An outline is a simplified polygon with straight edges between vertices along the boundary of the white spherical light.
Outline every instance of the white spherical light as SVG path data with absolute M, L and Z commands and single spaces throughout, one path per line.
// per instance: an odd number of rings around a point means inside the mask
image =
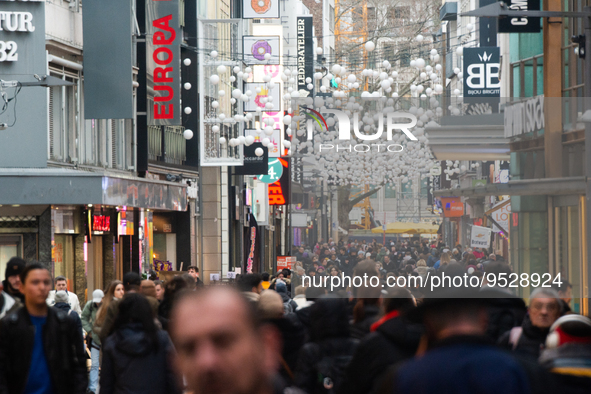
M 316 50 L 316 54 L 318 55 L 322 55 L 323 53 L 323 49 L 321 47 L 317 47 Z
M 223 145 L 224 144 L 226 143 L 226 138 L 224 137 L 220 137 L 219 139 L 219 143 Z
M 270 143 L 270 139 L 268 138 L 263 138 L 261 142 L 265 147 L 269 145 Z
M 234 76 L 230 76 L 230 82 L 232 82 L 232 83 L 236 81 L 236 77 Z
M 341 70 L 341 66 L 337 64 L 336 64 L 332 66 L 331 70 L 333 74 L 340 74 Z
M 186 58 L 183 60 L 183 64 L 186 66 L 190 66 L 191 64 L 191 60 L 190 58 Z
M 215 125 L 213 126 L 212 127 L 212 131 L 215 133 L 219 132 L 220 129 L 219 126 Z
M 244 142 L 246 146 L 250 146 L 255 141 L 255 137 L 251 135 L 245 137 L 245 142 Z
M 213 85 L 217 85 L 220 81 L 220 77 L 216 74 L 210 76 L 210 83 Z
M 234 66 L 233 71 L 235 73 L 241 72 L 239 71 L 241 70 L 239 66 Z
M 260 147 L 259 147 L 255 149 L 255 155 L 259 157 L 263 155 L 264 154 L 264 150 Z
M 236 99 L 239 99 L 242 95 L 242 91 L 239 89 L 234 89 L 232 92 L 232 97 Z
M 456 50 L 456 54 L 460 56 L 463 56 L 463 48 L 462 46 L 458 46 L 458 48 Z
M 183 133 L 183 135 L 186 140 L 190 140 L 193 136 L 193 131 L 189 129 L 185 129 Z
M 246 67 L 244 70 L 244 73 L 249 74 L 253 71 L 252 70 L 250 67 Z
M 183 84 L 185 90 L 190 90 L 192 86 L 191 83 L 187 82 L 185 84 L 184 82 L 184 86 Z
M 424 68 L 426 63 L 425 64 L 425 60 L 421 58 L 420 58 L 416 60 L 416 67 L 420 69 Z
M 211 51 L 210 54 L 210 55 L 212 58 L 216 58 L 218 56 L 218 52 L 214 50 L 215 51 Z
M 217 70 L 218 74 L 222 74 L 226 72 L 227 71 L 226 66 L 223 65 L 219 65 L 217 68 Z
M 410 62 L 410 66 L 412 67 L 416 67 L 416 62 L 415 60 L 411 60 Z
M 285 125 L 289 125 L 291 123 L 292 119 L 293 118 L 289 115 L 285 115 L 283 119 L 284 126 Z
M 264 55 L 264 59 L 266 60 L 270 60 L 271 58 L 271 54 L 269 53 L 265 53 Z
M 218 94 L 220 97 L 224 97 L 225 95 L 225 91 L 223 90 L 219 90 Z
M 314 87 L 314 85 L 310 83 L 311 84 L 307 84 L 307 88 L 308 90 L 312 90 Z
M 213 101 L 211 104 L 212 107 L 214 108 L 218 108 L 219 106 L 219 102 L 217 101 Z
M 191 107 L 185 107 L 184 109 L 184 113 L 188 115 L 192 113 L 192 111 Z
M 431 48 L 430 55 L 432 56 L 436 55 L 438 53 L 437 50 L 438 49 L 433 48 L 432 50 Z
M 371 41 L 369 41 L 365 43 L 365 49 L 369 52 L 373 51 L 375 48 L 375 44 Z
M 454 89 L 453 93 L 456 97 L 457 96 L 460 94 L 460 90 L 458 89 Z
M 466 26 L 466 29 L 470 32 L 474 30 L 474 25 L 472 23 L 468 23 Z
M 420 43 L 421 42 L 424 40 L 424 37 L 420 34 L 416 36 L 416 41 Z

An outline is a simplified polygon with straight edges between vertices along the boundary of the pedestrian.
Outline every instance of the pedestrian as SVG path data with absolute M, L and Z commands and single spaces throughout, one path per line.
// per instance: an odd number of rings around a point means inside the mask
M 546 346 L 540 355 L 539 362 L 543 367 L 551 372 L 556 382 L 556 386 L 564 392 L 575 393 L 588 393 L 591 386 L 591 318 L 574 314 L 570 314 L 559 318 L 552 326 L 546 340 Z
M 103 346 L 103 356 L 100 379 L 100 394 L 124 393 L 129 394 L 170 394 L 181 393 L 171 364 L 169 360 L 173 353 L 173 348 L 168 334 L 156 327 L 152 308 L 146 297 L 138 293 L 126 294 L 118 304 L 118 313 L 113 325 L 112 334 L 107 337 Z
M 11 313 L 17 309 L 22 306 L 20 299 L 14 298 L 10 295 L 7 292 L 3 291 L 3 285 L 0 281 L 0 320 L 6 315 Z
M 550 288 L 537 288 L 530 294 L 530 304 L 526 315 L 521 326 L 513 328 L 505 333 L 499 340 L 499 344 L 505 348 L 536 360 L 539 356 L 542 347 L 545 342 L 551 326 L 561 315 L 562 311 L 560 298 L 557 292 Z
M 0 393 L 43 393 L 66 394 L 85 394 L 88 383 L 82 333 L 76 326 L 75 322 L 62 311 L 48 306 L 46 300 L 51 287 L 51 276 L 47 268 L 39 263 L 31 263 L 24 268 L 20 275 L 20 290 L 25 299 L 24 306 L 0 321 Z
M 299 305 L 289 297 L 288 293 L 287 284 L 282 281 L 277 281 L 275 286 L 277 292 L 281 297 L 284 305 L 284 309 L 286 314 L 295 312 Z
M 176 276 L 166 283 L 163 300 L 158 307 L 158 318 L 164 330 L 168 331 L 169 327 L 169 323 L 170 315 L 172 311 L 174 304 L 179 294 L 183 291 L 188 291 L 189 287 L 188 282 L 184 280 L 181 276 Z
M 47 301 L 49 306 L 53 306 L 57 301 L 55 300 L 56 292 L 61 291 L 65 291 L 68 298 L 67 302 L 72 310 L 80 316 L 81 312 L 82 312 L 79 301 L 78 297 L 75 293 L 67 291 L 67 279 L 63 276 L 57 276 L 54 281 L 55 282 L 55 286 L 54 290 L 50 291 Z
M 293 300 L 297 305 L 296 311 L 297 310 L 303 307 L 309 306 L 309 302 L 306 299 L 306 294 L 305 296 L 306 288 L 303 286 L 299 286 L 295 288 L 295 296 Z
M 110 306 L 113 301 L 118 300 L 122 298 L 124 294 L 124 287 L 122 282 L 118 280 L 113 280 L 110 284 L 104 297 L 103 297 L 101 305 L 97 311 L 93 326 L 93 333 L 94 339 L 97 343 L 101 343 L 102 339 L 101 333 L 104 322 L 106 318 L 107 312 Z
M 572 311 L 569 305 L 572 299 L 572 284 L 568 280 L 564 279 L 560 282 L 560 285 L 555 287 L 555 289 L 558 293 L 560 297 L 562 306 L 563 314 L 572 313 Z
M 268 323 L 275 327 L 280 333 L 283 345 L 280 362 L 280 374 L 287 386 L 292 385 L 294 376 L 293 372 L 296 366 L 300 350 L 304 343 L 305 337 L 305 333 L 301 324 L 294 314 L 285 314 L 282 297 L 275 291 L 269 290 L 262 293 L 257 307 L 259 316 L 263 321 Z
M 18 299 L 24 305 L 24 295 L 21 293 L 20 288 L 21 282 L 20 278 L 20 274 L 24 271 L 26 264 L 24 260 L 18 257 L 13 257 L 6 263 L 5 274 L 5 279 L 2 283 L 3 287 L 3 291 L 5 292 L 13 298 Z
M 200 287 L 204 286 L 203 282 L 200 280 L 199 275 L 199 268 L 195 266 L 189 266 L 187 272 L 194 278 L 196 286 Z
M 156 297 L 159 302 L 161 302 L 164 296 L 164 283 L 160 280 L 155 280 L 154 282 L 156 293 Z
M 269 279 L 270 277 L 269 273 L 268 272 L 264 272 L 263 274 L 262 272 L 262 284 L 263 290 L 265 290 L 269 289 L 270 283 Z
M 345 371 L 343 383 L 339 394 L 359 394 L 371 392 L 374 384 L 389 366 L 411 358 L 416 353 L 423 331 L 422 325 L 408 322 L 402 315 L 414 307 L 415 301 L 409 291 L 403 288 L 393 288 L 388 291 L 387 298 L 383 299 L 384 315 L 371 326 L 371 333 L 361 340 L 350 363 Z
M 350 337 L 348 327 L 347 309 L 345 300 L 334 296 L 326 296 L 318 299 L 310 308 L 311 325 L 309 330 L 310 342 L 305 344 L 301 351 L 294 375 L 294 385 L 309 394 L 337 392 L 344 378 L 345 369 L 353 357 L 358 341 Z
M 350 328 L 352 338 L 361 339 L 370 332 L 370 326 L 379 319 L 380 309 L 379 305 L 380 301 L 380 296 L 382 287 L 379 281 L 379 274 L 374 261 L 370 260 L 365 260 L 357 265 L 354 271 L 354 277 L 366 278 L 362 287 L 354 287 L 353 290 L 356 300 L 353 310 L 353 320 Z
M 259 299 L 260 295 L 263 290 L 262 283 L 262 275 L 255 273 L 250 273 L 242 276 L 237 283 L 239 289 L 246 298 L 253 303 L 257 303 Z
M 82 325 L 81 321 L 80 316 L 71 309 L 69 302 L 69 298 L 67 292 L 63 290 L 60 290 L 56 292 L 54 300 L 55 302 L 52 307 L 61 310 L 68 315 L 68 317 L 72 319 L 75 323 L 82 336 L 83 334 Z
M 424 323 L 426 351 L 421 351 L 420 357 L 416 357 L 404 363 L 391 367 L 378 385 L 377 393 L 410 393 L 414 394 L 447 393 L 510 393 L 515 394 L 530 393 L 531 387 L 526 370 L 510 355 L 489 343 L 485 336 L 487 317 L 487 312 L 484 299 L 479 299 L 475 291 L 460 289 L 444 289 L 425 298 L 422 304 L 407 314 L 412 320 Z
M 279 362 L 280 348 L 280 338 L 276 329 L 261 322 L 256 316 L 250 303 L 237 291 L 228 287 L 213 287 L 200 292 L 183 294 L 175 305 L 172 315 L 170 333 L 176 349 L 175 360 L 175 369 L 186 381 L 186 390 L 196 394 L 260 394 L 273 392 L 273 382 Z
M 141 281 L 140 289 L 140 293 L 148 297 L 148 296 L 156 299 L 157 297 L 156 287 L 154 281 L 153 281 L 149 279 L 146 279 Z
M 92 300 L 88 301 L 83 310 L 81 316 L 81 320 L 83 328 L 86 332 L 86 342 L 87 346 L 90 350 L 91 356 L 91 364 L 87 394 L 94 394 L 97 392 L 99 373 L 99 362 L 101 342 L 98 335 L 94 329 L 94 324 L 96 320 L 97 313 L 101 306 L 104 296 L 104 291 L 97 289 L 92 292 Z

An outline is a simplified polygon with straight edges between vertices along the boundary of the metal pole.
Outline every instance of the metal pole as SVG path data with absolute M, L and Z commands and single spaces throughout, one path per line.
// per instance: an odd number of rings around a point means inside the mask
M 583 287 L 581 297 L 587 299 L 586 313 L 589 313 L 591 307 L 589 299 L 589 286 L 591 282 L 591 270 L 589 266 L 591 258 L 591 201 L 591 123 L 587 122 L 585 125 L 585 149 L 586 171 L 586 188 L 585 211 L 586 229 L 585 233 L 586 257 L 585 265 L 586 276 L 583 280 Z M 583 25 L 585 38 L 584 81 L 585 110 L 591 110 L 591 54 L 591 16 L 591 7 L 587 6 L 583 8 L 585 15 L 583 18 Z

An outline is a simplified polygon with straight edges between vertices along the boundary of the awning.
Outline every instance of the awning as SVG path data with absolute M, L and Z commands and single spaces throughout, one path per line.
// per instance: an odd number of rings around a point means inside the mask
M 390 234 L 436 234 L 439 226 L 425 223 L 410 223 L 397 222 L 393 223 L 387 223 L 385 233 Z M 372 233 L 376 233 L 380 234 L 384 233 L 383 227 L 376 227 L 371 230 Z
M 187 210 L 187 186 L 182 184 L 134 177 L 120 176 L 104 173 L 65 169 L 8 169 L 0 169 L 0 201 L 4 204 L 37 205 L 74 205 L 97 204 L 115 206 L 123 206 L 158 210 L 183 211 Z
M 479 197 L 508 195 L 512 196 L 549 195 L 563 195 L 586 194 L 586 182 L 585 177 L 568 177 L 566 178 L 548 178 L 538 179 L 516 180 L 503 183 L 488 184 L 484 186 L 467 188 L 436 190 L 433 194 L 437 197 Z

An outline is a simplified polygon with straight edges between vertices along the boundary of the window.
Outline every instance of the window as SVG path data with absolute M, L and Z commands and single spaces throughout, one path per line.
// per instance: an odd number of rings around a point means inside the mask
M 333 6 L 329 5 L 329 15 L 328 13 L 329 28 L 331 32 L 334 32 L 335 26 L 335 10 Z
M 78 160 L 77 140 L 79 129 L 77 119 L 79 115 L 78 96 L 78 84 L 71 86 L 55 86 L 50 88 L 49 93 L 49 159 L 51 160 L 70 163 Z M 52 72 L 51 75 L 69 82 L 77 83 L 78 79 L 62 74 L 60 75 Z
M 409 67 L 410 65 L 410 54 L 408 50 L 399 51 L 400 67 Z
M 385 197 L 386 199 L 391 198 L 396 198 L 396 184 L 386 184 L 385 189 Z

